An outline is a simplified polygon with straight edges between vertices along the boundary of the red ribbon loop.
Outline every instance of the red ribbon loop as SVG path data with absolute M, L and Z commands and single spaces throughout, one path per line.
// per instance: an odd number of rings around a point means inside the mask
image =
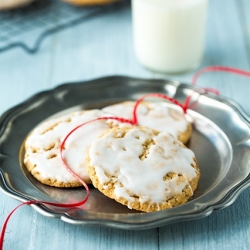
M 243 76 L 250 77 L 250 72 L 243 70 L 231 67 L 223 66 L 208 66 L 196 72 L 193 77 L 192 82 L 193 85 L 196 85 L 197 80 L 201 74 L 203 74 L 209 72 L 219 71 L 220 72 L 224 72 L 236 74 Z
M 63 150 L 66 142 L 70 135 L 80 128 L 89 123 L 102 120 L 115 120 L 123 123 L 127 123 L 134 124 L 131 120 L 119 117 L 100 117 L 95 119 L 87 121 L 88 122 L 83 123 L 76 127 L 68 133 L 61 144 L 60 149 L 60 154 L 62 162 L 67 170 L 84 186 L 87 192 L 86 196 L 82 201 L 74 203 L 68 204 L 50 202 L 44 201 L 32 200 L 24 202 L 19 205 L 11 211 L 5 220 L 1 231 L 0 238 L 0 250 L 2 250 L 3 246 L 4 238 L 8 222 L 11 217 L 15 211 L 19 208 L 24 205 L 39 204 L 44 204 L 53 206 L 58 207 L 68 208 L 77 207 L 84 205 L 87 201 L 89 197 L 90 193 L 90 191 L 87 184 L 69 167 L 63 155 Z
M 184 113 L 186 113 L 186 109 L 183 105 L 183 104 L 179 102 L 179 101 L 164 94 L 158 93 L 151 93 L 143 96 L 137 100 L 134 106 L 133 113 L 133 125 L 137 125 L 138 124 L 137 113 L 137 109 L 140 103 L 145 99 L 149 97 L 155 97 L 167 100 L 181 107 Z

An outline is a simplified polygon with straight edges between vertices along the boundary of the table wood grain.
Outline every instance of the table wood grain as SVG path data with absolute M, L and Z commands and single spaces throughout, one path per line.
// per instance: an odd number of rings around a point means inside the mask
M 154 78 L 175 79 L 189 84 L 195 71 L 179 75 L 164 75 L 151 72 L 142 67 L 136 60 L 133 48 L 133 36 L 130 5 L 128 4 L 120 8 L 58 33 L 46 38 L 38 52 L 32 55 L 28 54 L 19 48 L 13 49 L 0 54 L 0 114 L 38 92 L 52 88 L 62 83 L 80 81 L 111 75 L 122 75 L 147 78 Z M 103 249 L 113 250 L 118 249 L 175 249 L 179 250 L 212 249 L 249 249 L 250 243 L 250 190 L 248 187 L 231 206 L 219 211 L 215 211 L 208 217 L 192 221 L 180 222 L 175 224 L 149 230 L 138 231 L 120 230 L 95 226 L 74 226 L 55 219 L 44 217 L 28 206 L 23 206 L 13 215 L 8 226 L 4 246 L 4 250 L 35 250 L 50 249 L 57 250 L 86 249 L 90 250 Z M 207 22 L 205 55 L 200 68 L 212 65 L 219 65 L 235 67 L 250 71 L 250 0 L 210 0 Z M 222 95 L 230 98 L 240 104 L 247 114 L 250 115 L 250 78 L 217 72 L 203 74 L 198 81 L 199 86 L 217 88 Z M 0 224 L 2 225 L 8 213 L 20 203 L 0 192 Z

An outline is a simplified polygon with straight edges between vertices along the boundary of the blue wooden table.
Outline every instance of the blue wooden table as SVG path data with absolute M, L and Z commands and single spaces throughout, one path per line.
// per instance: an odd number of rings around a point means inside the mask
M 92 18 L 85 22 L 79 23 L 70 28 L 47 37 L 43 42 L 39 50 L 33 54 L 29 54 L 19 47 L 0 53 L 0 113 L 25 100 L 37 92 L 52 88 L 62 83 L 82 81 L 104 76 L 117 75 L 122 75 L 147 78 L 155 78 L 174 79 L 190 84 L 194 72 L 178 75 L 161 75 L 146 70 L 137 61 L 134 54 L 130 4 L 125 4 L 120 7 L 104 14 Z M 54 219 L 42 216 L 28 206 L 21 207 L 13 216 L 9 223 L 5 238 L 4 249 L 31 250 L 51 249 L 56 250 L 63 249 L 110 249 L 183 249 L 187 250 L 202 249 L 249 249 L 250 243 L 250 189 L 246 189 L 232 205 L 222 210 L 216 211 L 206 218 L 192 221 L 188 221 L 149 230 L 139 231 L 120 230 L 95 226 L 76 226 Z M 213 65 L 219 65 L 235 67 L 250 71 L 250 0 L 210 0 L 206 33 L 206 46 L 204 58 L 201 67 Z M 231 98 L 242 106 L 246 113 L 250 115 L 250 103 L 249 99 L 250 87 L 250 79 L 232 74 L 215 72 L 202 75 L 197 82 L 199 86 L 216 88 L 225 96 Z M 2 224 L 10 211 L 20 203 L 0 192 L 0 224 Z

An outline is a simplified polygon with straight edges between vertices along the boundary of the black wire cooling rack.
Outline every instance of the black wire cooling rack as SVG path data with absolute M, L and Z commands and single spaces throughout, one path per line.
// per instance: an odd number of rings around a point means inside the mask
M 33 3 L 26 7 L 14 10 L 4 11 L 0 11 L 0 53 L 16 47 L 20 47 L 28 53 L 32 54 L 37 52 L 45 38 L 55 33 L 73 26 L 82 22 L 85 22 L 97 16 L 108 13 L 122 7 L 130 1 L 123 0 L 116 3 L 102 6 L 82 7 L 78 7 L 70 5 L 59 0 L 35 0 Z

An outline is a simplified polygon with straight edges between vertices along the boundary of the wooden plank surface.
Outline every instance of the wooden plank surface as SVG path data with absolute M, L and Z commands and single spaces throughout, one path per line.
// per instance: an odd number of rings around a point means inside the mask
M 123 7 L 101 16 L 49 37 L 44 41 L 38 53 L 30 55 L 19 49 L 14 49 L 0 54 L 0 114 L 34 94 L 62 83 L 86 80 L 109 75 L 124 75 L 148 78 L 161 78 L 176 79 L 190 84 L 194 72 L 178 75 L 162 75 L 148 71 L 139 64 L 134 56 L 131 11 L 129 4 Z M 55 249 L 115 249 L 209 249 L 247 249 L 250 244 L 250 212 L 250 190 L 246 189 L 239 197 L 234 204 L 225 209 L 215 212 L 208 217 L 194 221 L 182 222 L 159 228 L 141 231 L 119 230 L 94 226 L 86 226 L 82 227 L 70 225 L 59 220 L 44 217 L 27 206 L 20 208 L 15 214 L 8 225 L 4 249 L 30 250 Z M 219 65 L 230 66 L 250 70 L 250 2 L 246 0 L 210 0 L 209 7 L 206 37 L 206 49 L 201 68 L 210 65 Z M 219 89 L 224 96 L 231 98 L 240 104 L 249 115 L 250 113 L 249 97 L 250 89 L 250 78 L 221 73 L 206 73 L 198 81 L 199 86 L 213 87 Z M 0 192 L 0 225 L 9 213 L 19 203 Z

